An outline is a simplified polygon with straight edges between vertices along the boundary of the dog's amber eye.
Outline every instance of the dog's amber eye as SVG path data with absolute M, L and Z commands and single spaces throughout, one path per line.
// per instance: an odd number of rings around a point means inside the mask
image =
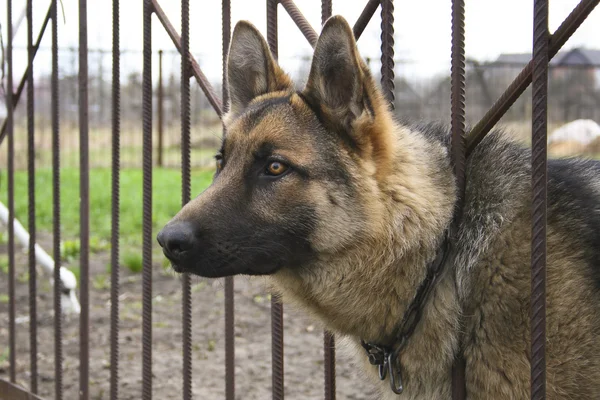
M 267 175 L 277 176 L 282 174 L 287 171 L 289 167 L 286 165 L 278 161 L 273 161 L 268 164 L 266 171 Z

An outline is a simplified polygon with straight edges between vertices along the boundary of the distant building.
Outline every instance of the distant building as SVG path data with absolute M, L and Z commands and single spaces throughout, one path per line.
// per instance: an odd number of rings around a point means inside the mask
M 575 48 L 561 51 L 549 61 L 549 119 L 558 122 L 567 122 L 576 118 L 600 119 L 600 50 L 581 48 Z M 531 53 L 521 53 L 519 54 L 501 54 L 495 61 L 478 65 L 484 76 L 486 84 L 492 92 L 497 88 L 504 90 L 531 59 Z M 520 101 L 526 116 L 529 112 L 529 100 Z M 521 104 L 517 104 L 517 108 L 521 108 Z
M 549 61 L 550 68 L 549 79 L 564 79 L 568 77 L 568 71 L 578 70 L 580 74 L 587 75 L 588 83 L 592 83 L 592 87 L 596 88 L 600 88 L 600 50 L 581 48 L 573 48 L 575 49 L 561 51 Z M 531 53 L 512 54 L 508 53 L 506 54 L 501 54 L 494 62 L 486 64 L 486 66 L 505 67 L 523 67 L 530 61 L 532 57 Z

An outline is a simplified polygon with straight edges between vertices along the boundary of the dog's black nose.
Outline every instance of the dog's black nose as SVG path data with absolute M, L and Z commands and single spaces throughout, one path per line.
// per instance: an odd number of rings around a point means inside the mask
M 163 249 L 165 256 L 174 262 L 178 262 L 182 260 L 187 253 L 193 246 L 195 237 L 193 229 L 189 224 L 181 222 L 177 222 L 168 225 L 161 230 L 157 236 L 158 242 Z

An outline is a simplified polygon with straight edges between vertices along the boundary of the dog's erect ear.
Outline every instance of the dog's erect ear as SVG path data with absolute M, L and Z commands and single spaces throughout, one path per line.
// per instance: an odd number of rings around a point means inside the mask
M 336 16 L 329 19 L 324 26 L 315 48 L 311 69 L 306 87 L 304 91 L 304 95 L 323 110 L 325 115 L 330 121 L 341 124 L 340 128 L 347 130 L 352 122 L 366 112 L 372 111 L 369 96 L 370 87 L 376 90 L 369 72 L 358 52 L 352 29 L 343 17 Z
M 237 117 L 249 103 L 255 98 L 270 92 L 290 90 L 293 86 L 290 79 L 277 64 L 273 58 L 266 42 L 256 27 L 246 21 L 240 21 L 236 25 L 232 36 L 227 65 L 227 74 L 230 102 L 228 115 L 224 118 L 229 119 Z
M 382 95 L 372 77 L 368 68 L 358 53 L 353 32 L 344 18 L 336 15 L 327 21 L 317 42 L 308 81 L 303 93 L 304 97 L 320 115 L 320 119 L 327 129 L 340 134 L 363 159 L 375 161 L 379 177 L 385 177 L 392 165 L 393 151 L 393 122 L 388 103 Z

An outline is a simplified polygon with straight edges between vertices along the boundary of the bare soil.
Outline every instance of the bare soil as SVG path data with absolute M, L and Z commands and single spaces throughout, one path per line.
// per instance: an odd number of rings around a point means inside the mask
M 263 281 L 259 278 L 237 277 L 235 281 L 235 360 L 236 399 L 271 399 L 271 363 L 270 300 Z M 223 399 L 225 391 L 224 344 L 224 281 L 194 278 L 192 283 L 193 323 L 193 394 L 196 399 Z M 179 277 L 164 268 L 157 262 L 153 269 L 153 309 L 152 313 L 153 369 L 153 399 L 182 399 L 181 283 Z M 297 310 L 286 307 L 284 315 L 285 327 L 285 399 L 323 399 L 323 339 L 321 329 Z M 110 301 L 109 276 L 106 271 L 109 254 L 90 254 L 90 399 L 109 399 L 110 355 Z M 140 399 L 142 368 L 142 276 L 122 269 L 120 299 L 119 372 L 119 399 Z M 39 392 L 43 398 L 54 398 L 54 336 L 52 304 L 52 288 L 46 275 L 38 274 L 37 305 Z M 30 380 L 29 349 L 29 312 L 28 285 L 26 279 L 27 255 L 18 251 L 16 265 L 18 281 L 16 288 L 17 334 L 17 383 L 27 389 Z M 78 399 L 79 375 L 79 317 L 65 315 L 63 323 L 63 399 Z M 372 399 L 376 397 L 372 388 L 353 364 L 351 356 L 337 349 L 337 399 Z M 4 296 L 0 304 L 0 378 L 8 380 L 8 305 Z M 0 295 L 8 294 L 7 274 L 0 272 Z M 49 239 L 42 242 L 49 251 Z M 6 246 L 1 246 L 0 254 L 6 253 Z

